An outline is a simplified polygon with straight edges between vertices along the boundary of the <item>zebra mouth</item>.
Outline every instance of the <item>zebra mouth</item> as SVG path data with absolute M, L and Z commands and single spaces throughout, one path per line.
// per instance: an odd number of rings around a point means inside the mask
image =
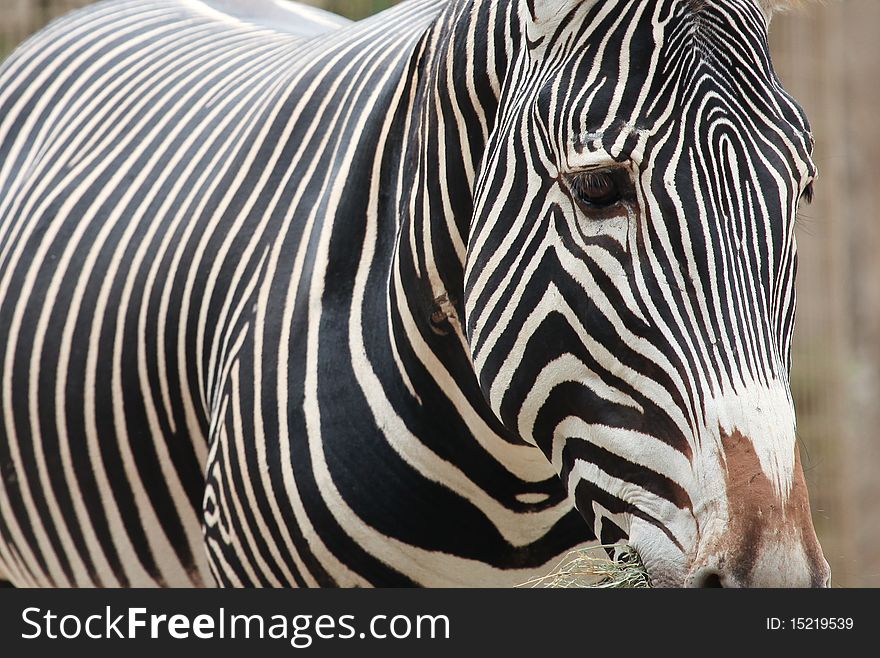
M 652 588 L 653 584 L 638 552 L 630 545 L 610 544 L 608 545 L 593 545 L 571 551 L 551 572 L 518 585 L 518 587 L 563 588 Z
M 598 586 L 617 588 L 650 588 L 654 587 L 651 577 L 639 553 L 635 547 L 628 545 L 616 546 L 611 552 L 612 560 Z

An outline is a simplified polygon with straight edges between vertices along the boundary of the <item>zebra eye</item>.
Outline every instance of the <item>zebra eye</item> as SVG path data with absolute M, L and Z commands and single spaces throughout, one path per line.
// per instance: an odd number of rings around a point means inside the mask
M 578 201 L 588 208 L 605 208 L 618 203 L 622 199 L 621 189 L 616 176 L 610 171 L 581 172 L 569 178 L 569 185 L 573 194 Z

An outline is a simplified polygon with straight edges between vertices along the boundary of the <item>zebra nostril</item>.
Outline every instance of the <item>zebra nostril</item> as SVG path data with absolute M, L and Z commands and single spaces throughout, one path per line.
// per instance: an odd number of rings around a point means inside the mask
M 721 574 L 715 568 L 704 568 L 692 576 L 689 583 L 689 587 L 696 588 L 725 588 Z
M 724 588 L 721 578 L 717 573 L 711 573 L 703 579 L 703 581 L 700 587 L 705 588 Z

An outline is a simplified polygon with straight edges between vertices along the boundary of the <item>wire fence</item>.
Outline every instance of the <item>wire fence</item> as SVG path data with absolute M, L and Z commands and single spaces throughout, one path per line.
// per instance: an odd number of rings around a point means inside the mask
M 773 22 L 772 46 L 779 75 L 810 116 L 817 139 L 815 158 L 821 172 L 816 201 L 799 219 L 799 304 L 792 377 L 806 477 L 809 483 L 817 530 L 833 569 L 835 584 L 846 586 L 880 586 L 880 466 L 880 186 L 876 183 L 880 152 L 880 89 L 870 81 L 880 80 L 880 43 L 875 34 L 880 21 L 880 3 L 875 0 L 851 0 L 814 7 L 806 13 L 782 15 Z M 0 59 L 18 43 L 57 16 L 89 3 L 85 0 L 0 0 Z M 394 0 L 311 0 L 315 4 L 357 20 L 393 4 Z
M 838 585 L 880 587 L 880 437 L 880 189 L 876 181 L 880 151 L 880 89 L 864 81 L 880 79 L 880 44 L 875 33 L 880 22 L 880 3 L 875 0 L 846 0 L 783 16 L 774 22 L 771 37 L 775 65 L 786 87 L 805 107 L 817 139 L 814 157 L 820 172 L 815 203 L 802 212 L 797 233 L 800 267 L 798 275 L 798 314 L 794 345 L 792 381 L 798 413 L 799 434 L 817 528 Z

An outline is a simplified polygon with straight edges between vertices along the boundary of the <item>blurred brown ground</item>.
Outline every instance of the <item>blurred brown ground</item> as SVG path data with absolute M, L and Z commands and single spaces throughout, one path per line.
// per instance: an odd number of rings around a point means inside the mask
M 797 235 L 800 255 L 799 304 L 792 377 L 799 417 L 799 435 L 817 530 L 833 570 L 834 585 L 880 587 L 880 0 L 835 0 L 776 17 L 771 28 L 771 42 L 777 71 L 788 90 L 803 104 L 812 122 L 816 141 L 815 159 L 821 171 L 814 204 L 802 211 Z M 0 57 L 54 16 L 89 3 L 83 0 L 0 0 Z M 310 0 L 312 4 L 358 19 L 393 4 L 393 0 Z

